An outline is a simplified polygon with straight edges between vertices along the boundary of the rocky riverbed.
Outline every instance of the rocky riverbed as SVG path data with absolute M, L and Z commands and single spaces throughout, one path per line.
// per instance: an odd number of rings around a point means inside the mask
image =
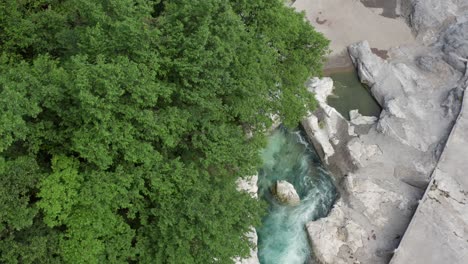
M 318 110 L 303 123 L 322 157 L 337 177 L 341 197 L 328 217 L 309 223 L 307 227 L 315 254 L 323 263 L 423 263 L 468 263 L 468 220 L 466 202 L 468 183 L 462 172 L 468 156 L 468 147 L 462 145 L 466 136 L 465 115 L 459 115 L 466 83 L 466 60 L 468 56 L 468 0 L 439 1 L 430 0 L 398 2 L 400 8 L 397 12 L 405 18 L 416 38 L 416 43 L 390 48 L 386 60 L 374 52 L 367 41 L 351 45 L 348 49 L 354 65 L 358 70 L 361 81 L 371 87 L 371 92 L 383 109 L 379 119 L 374 123 L 348 122 L 322 101 Z M 311 89 L 315 92 L 328 91 L 326 80 L 320 80 Z
M 395 264 L 418 263 L 468 263 L 468 181 L 465 173 L 468 169 L 468 149 L 466 145 L 468 116 L 464 92 L 468 85 L 468 0 L 400 0 L 382 1 L 318 0 L 314 1 L 298 0 L 293 5 L 296 9 L 304 11 L 313 25 L 331 39 L 331 55 L 326 67 L 330 70 L 352 66 L 357 68 L 361 81 L 370 87 L 372 94 L 383 109 L 378 119 L 361 115 L 354 110 L 349 121 L 327 104 L 326 99 L 333 89 L 333 81 L 328 78 L 311 80 L 307 85 L 318 96 L 319 108 L 303 121 L 303 126 L 328 169 L 333 172 L 341 196 L 328 216 L 306 224 L 315 257 L 322 263 L 390 263 Z

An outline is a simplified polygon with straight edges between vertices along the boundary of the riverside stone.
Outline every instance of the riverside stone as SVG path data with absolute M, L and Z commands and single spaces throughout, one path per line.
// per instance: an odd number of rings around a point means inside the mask
M 319 103 L 326 104 L 327 97 L 332 94 L 333 88 L 333 81 L 330 77 L 320 78 L 315 77 L 311 79 L 310 79 L 308 84 L 307 87 L 308 91 L 314 93 L 316 99 Z
M 307 88 L 309 92 L 315 93 L 318 104 L 318 109 L 302 120 L 301 124 L 317 152 L 322 160 L 335 175 L 343 175 L 348 171 L 355 169 L 353 161 L 348 152 L 342 151 L 342 149 L 346 148 L 347 144 L 352 138 L 356 136 L 353 126 L 335 109 L 326 103 L 326 98 L 332 94 L 333 84 L 333 79 L 326 77 L 320 79 L 315 77 L 309 81 Z
M 287 181 L 281 180 L 282 181 L 277 181 L 273 188 L 273 192 L 277 200 L 281 203 L 293 206 L 296 206 L 300 204 L 300 198 L 295 189 L 293 185 Z
M 322 263 L 332 263 L 341 264 L 352 263 L 355 258 L 352 252 L 356 251 L 363 246 L 363 239 L 368 235 L 362 227 L 346 216 L 346 212 L 347 208 L 343 206 L 343 202 L 340 198 L 336 203 L 329 216 L 310 223 L 306 225 L 309 236 L 313 239 L 311 243 L 316 258 Z M 343 257 L 338 258 L 339 254 Z
M 351 123 L 356 126 L 359 125 L 371 125 L 375 123 L 378 119 L 377 117 L 371 116 L 364 116 L 359 113 L 359 110 L 355 109 L 356 110 L 351 110 L 349 114 Z

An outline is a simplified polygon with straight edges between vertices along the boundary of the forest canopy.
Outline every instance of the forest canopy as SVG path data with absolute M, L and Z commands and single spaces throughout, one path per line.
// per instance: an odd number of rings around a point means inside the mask
M 231 263 L 234 257 L 248 255 L 250 245 L 246 234 L 250 226 L 259 225 L 264 206 L 248 194 L 236 190 L 236 179 L 254 174 L 259 164 L 259 151 L 264 145 L 265 130 L 271 125 L 271 115 L 278 114 L 287 126 L 294 126 L 316 102 L 303 86 L 307 78 L 320 73 L 328 42 L 305 21 L 304 16 L 285 6 L 282 0 L 49 0 L 32 0 L 16 1 L 2 0 L 0 7 L 0 263 Z

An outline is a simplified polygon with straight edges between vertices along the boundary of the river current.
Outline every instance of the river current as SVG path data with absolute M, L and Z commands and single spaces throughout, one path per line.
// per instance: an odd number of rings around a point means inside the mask
M 337 196 L 337 192 L 330 174 L 321 164 L 320 159 L 311 145 L 307 141 L 303 131 L 299 130 L 289 131 L 284 128 L 279 128 L 270 135 L 267 147 L 262 151 L 263 167 L 259 170 L 258 193 L 260 198 L 266 200 L 269 205 L 269 211 L 262 221 L 262 226 L 256 229 L 259 237 L 258 246 L 258 256 L 262 264 L 296 264 L 313 263 L 308 239 L 305 228 L 306 223 L 317 219 L 326 216 L 330 210 Z M 301 204 L 295 207 L 279 204 L 272 195 L 271 188 L 279 180 L 285 180 L 293 184 L 301 199 Z

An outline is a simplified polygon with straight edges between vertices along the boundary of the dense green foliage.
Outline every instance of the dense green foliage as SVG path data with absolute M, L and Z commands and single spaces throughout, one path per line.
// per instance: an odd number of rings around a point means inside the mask
M 123 0 L 1 0 L 0 8 L 0 263 L 231 263 L 232 257 L 248 255 L 249 243 L 245 234 L 251 226 L 259 223 L 263 207 L 246 193 L 236 191 L 236 178 L 253 174 L 259 162 L 258 151 L 263 145 L 263 132 L 271 124 L 270 115 L 278 112 L 286 124 L 294 124 L 315 103 L 303 86 L 308 76 L 319 73 L 328 42 L 305 22 L 304 17 L 276 0 L 175 0 L 171 1 Z M 253 137 L 247 139 L 245 131 L 253 131 Z

